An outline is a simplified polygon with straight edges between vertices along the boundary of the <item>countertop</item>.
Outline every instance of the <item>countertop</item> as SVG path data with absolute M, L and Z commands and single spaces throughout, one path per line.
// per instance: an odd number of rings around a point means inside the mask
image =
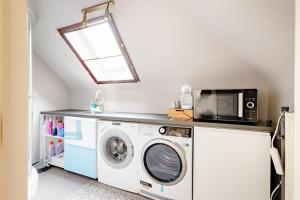
M 79 117 L 90 118 L 94 118 L 102 120 L 112 121 L 133 122 L 139 123 L 160 124 L 166 125 L 187 126 L 207 127 L 216 128 L 223 128 L 232 129 L 245 130 L 263 132 L 273 132 L 275 128 L 266 126 L 262 123 L 258 123 L 254 125 L 233 124 L 221 123 L 211 122 L 189 121 L 174 120 L 170 118 L 165 114 L 158 114 L 136 113 L 132 113 L 112 112 L 94 113 L 90 111 L 86 110 L 75 110 L 69 109 L 71 110 L 65 110 L 45 111 L 40 113 L 46 115 L 68 116 Z

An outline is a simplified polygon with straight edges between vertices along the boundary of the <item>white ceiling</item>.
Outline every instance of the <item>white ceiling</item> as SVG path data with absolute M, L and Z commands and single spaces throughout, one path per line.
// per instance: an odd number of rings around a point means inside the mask
M 270 97 L 280 96 L 270 102 L 270 104 L 280 104 L 293 105 L 293 85 L 294 21 L 294 0 L 221 0 L 188 0 L 184 1 L 174 0 L 131 0 L 125 1 L 117 0 L 112 12 L 117 25 L 142 81 L 147 79 L 149 71 L 146 67 L 150 66 L 156 71 L 158 66 L 153 59 L 163 59 L 169 56 L 169 65 L 159 66 L 159 70 L 166 72 L 174 70 L 171 65 L 176 66 L 177 62 L 174 58 L 181 59 L 180 54 L 183 58 L 182 64 L 187 63 L 190 67 L 190 71 L 197 70 L 201 64 L 208 66 L 215 64 L 216 68 L 204 69 L 214 73 L 219 70 L 222 60 L 213 60 L 211 54 L 215 53 L 217 59 L 221 55 L 229 60 L 239 60 L 231 63 L 240 63 L 239 67 L 233 65 L 229 72 L 233 73 L 238 68 L 251 76 L 257 76 L 257 82 L 265 82 L 270 90 Z M 80 9 L 101 2 L 100 0 L 31 0 L 30 6 L 34 11 L 37 21 L 33 29 L 33 47 L 35 52 L 64 80 L 71 90 L 90 89 L 96 88 L 94 83 L 55 30 L 60 27 L 78 22 L 82 19 Z M 200 59 L 210 53 L 206 61 L 195 63 L 189 61 L 189 57 Z M 182 35 L 182 41 L 177 40 L 168 41 L 175 31 L 179 39 Z M 198 52 L 188 52 L 191 45 L 195 51 L 199 47 Z M 146 55 L 148 60 L 140 58 Z M 282 96 L 289 97 L 281 99 Z M 150 63 L 156 65 L 152 67 Z

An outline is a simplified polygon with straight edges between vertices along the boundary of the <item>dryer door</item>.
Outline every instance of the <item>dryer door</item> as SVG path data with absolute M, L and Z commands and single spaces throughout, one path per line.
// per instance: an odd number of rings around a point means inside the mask
M 107 129 L 103 132 L 99 143 L 100 153 L 104 161 L 109 165 L 114 168 L 120 169 L 128 166 L 132 160 L 134 155 L 134 151 L 132 143 L 130 139 L 124 131 L 119 128 L 116 127 L 112 127 Z
M 181 181 L 185 175 L 187 167 L 186 160 L 182 148 L 178 145 L 174 143 L 167 140 L 161 139 L 155 139 L 146 144 L 143 150 L 142 157 L 142 162 L 144 169 L 145 173 L 155 182 L 161 185 L 174 185 Z

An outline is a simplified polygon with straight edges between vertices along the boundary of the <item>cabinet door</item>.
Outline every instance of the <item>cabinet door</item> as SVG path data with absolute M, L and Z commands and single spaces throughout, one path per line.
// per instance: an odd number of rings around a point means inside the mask
M 205 128 L 195 127 L 194 134 L 194 178 L 193 182 L 194 200 L 198 200 L 202 199 L 209 200 L 269 200 L 270 190 L 270 156 L 269 152 L 270 146 L 270 137 L 269 133 L 245 131 L 223 129 Z
M 96 148 L 96 144 L 97 136 L 96 138 L 97 128 L 97 119 L 91 119 L 71 117 L 65 117 L 64 121 L 65 123 L 65 136 L 64 151 L 65 149 L 64 156 L 64 168 L 69 171 L 93 178 L 97 178 L 97 169 Z
M 73 145 L 92 149 L 96 149 L 96 145 L 97 141 L 96 142 L 97 124 L 97 120 L 95 119 L 82 118 L 74 117 L 66 117 L 64 118 L 65 138 L 65 144 Z

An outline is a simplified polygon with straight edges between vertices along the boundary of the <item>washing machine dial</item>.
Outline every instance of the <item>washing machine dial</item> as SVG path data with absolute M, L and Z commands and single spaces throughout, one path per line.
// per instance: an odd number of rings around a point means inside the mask
M 161 134 L 165 134 L 167 130 L 165 126 L 159 128 L 159 133 Z
M 254 108 L 255 104 L 253 102 L 249 102 L 246 104 L 247 108 L 251 109 Z

